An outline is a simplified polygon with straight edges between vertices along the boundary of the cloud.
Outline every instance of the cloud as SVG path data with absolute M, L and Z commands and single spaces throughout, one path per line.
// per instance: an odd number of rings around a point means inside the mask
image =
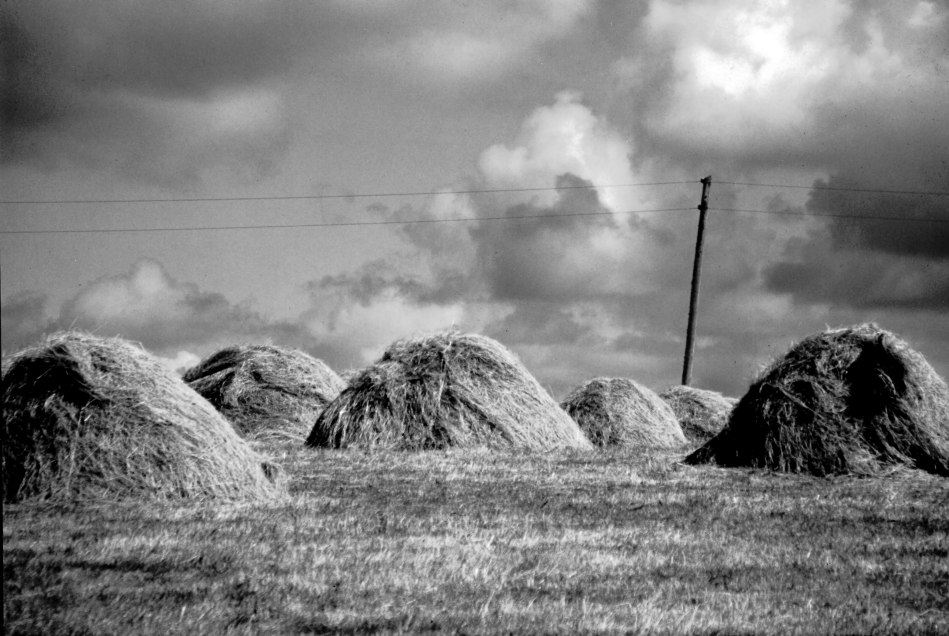
M 841 239 L 835 235 L 841 232 L 840 223 L 833 223 L 829 238 L 816 233 L 806 242 L 795 242 L 789 245 L 781 261 L 765 269 L 765 283 L 772 292 L 790 294 L 800 303 L 822 303 L 838 307 L 943 309 L 949 308 L 949 258 L 933 259 L 923 254 L 902 254 L 884 251 L 862 249 L 867 222 L 860 222 L 853 225 L 855 240 L 849 247 L 840 246 Z M 896 237 L 901 236 L 897 226 Z M 886 230 L 879 230 L 882 236 Z
M 589 10 L 591 3 L 586 0 L 520 0 L 516 2 L 481 2 L 469 5 L 424 1 L 398 5 L 390 15 L 388 6 L 379 11 L 388 17 L 386 39 L 368 53 L 370 60 L 384 68 L 405 71 L 424 81 L 442 84 L 458 85 L 468 81 L 482 82 L 494 80 L 526 65 L 540 46 L 567 33 Z M 400 16 L 412 14 L 411 25 L 404 23 Z
M 2 351 L 6 354 L 11 353 L 26 346 L 51 330 L 51 322 L 47 312 L 47 300 L 46 296 L 38 292 L 29 291 L 16 294 L 6 299 L 0 306 L 0 317 L 3 327 L 0 333 L 2 340 Z
M 218 171 L 243 177 L 264 175 L 273 169 L 273 158 L 284 151 L 288 141 L 287 74 L 311 36 L 307 35 L 300 3 L 280 3 L 279 7 L 256 2 L 218 3 L 194 0 L 171 9 L 142 1 L 81 7 L 56 0 L 39 0 L 29 3 L 3 3 L 3 26 L 5 69 L 2 110 L 3 143 L 0 158 L 5 163 L 28 163 L 48 169 L 65 167 L 113 171 L 140 181 L 175 187 L 193 187 Z
M 271 320 L 245 305 L 233 304 L 219 293 L 204 291 L 193 283 L 181 282 L 170 277 L 159 262 L 145 259 L 138 262 L 126 273 L 97 280 L 85 287 L 59 309 L 58 315 L 46 317 L 46 297 L 36 293 L 18 294 L 3 302 L 3 348 L 13 350 L 27 346 L 48 332 L 65 329 L 80 329 L 107 336 L 117 335 L 141 343 L 156 355 L 174 360 L 189 360 L 195 355 L 206 355 L 219 348 L 238 343 L 271 343 L 300 348 L 319 356 L 323 346 L 302 324 Z
M 903 120 L 902 132 L 926 130 L 945 140 L 944 104 L 949 94 L 945 79 L 949 63 L 944 53 L 947 10 L 942 4 L 911 1 L 899 2 L 770 2 L 698 0 L 683 2 L 653 0 L 629 54 L 615 63 L 614 70 L 636 104 L 637 134 L 643 147 L 656 152 L 673 152 L 685 163 L 692 154 L 747 170 L 807 164 L 831 170 L 848 161 L 868 161 L 880 165 L 894 148 L 882 143 L 895 118 Z M 858 136 L 848 122 L 857 122 Z
M 566 91 L 557 94 L 553 105 L 539 107 L 525 120 L 512 146 L 496 144 L 483 151 L 478 162 L 479 169 L 486 185 L 491 188 L 537 188 L 550 187 L 556 178 L 568 173 L 595 184 L 610 185 L 630 184 L 634 180 L 629 159 L 632 150 L 629 141 L 584 105 L 578 93 Z M 604 188 L 598 191 L 602 204 L 617 212 L 633 202 L 626 198 L 622 189 Z M 548 193 L 532 193 L 519 195 L 519 202 L 530 200 L 540 205 L 551 205 L 559 195 L 552 191 Z
M 158 361 L 169 369 L 177 373 L 182 374 L 199 363 L 201 359 L 199 356 L 191 352 L 181 350 L 173 357 L 167 357 L 157 356 Z
M 359 367 L 374 361 L 392 341 L 415 334 L 463 326 L 465 309 L 460 301 L 431 298 L 431 285 L 409 274 L 399 273 L 388 261 L 373 261 L 354 273 L 324 277 L 307 285 L 313 306 L 302 318 L 311 332 L 323 343 L 332 343 L 335 358 L 345 367 Z

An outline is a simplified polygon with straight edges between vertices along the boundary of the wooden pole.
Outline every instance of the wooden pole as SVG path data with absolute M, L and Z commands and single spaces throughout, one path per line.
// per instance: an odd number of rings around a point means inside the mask
M 691 289 L 685 352 L 681 384 L 688 386 L 691 381 L 692 362 L 694 347 L 694 333 L 699 294 L 699 288 L 704 237 L 704 231 L 708 206 L 708 200 L 712 176 L 700 179 L 703 186 L 701 200 L 698 209 L 700 213 L 699 218 L 696 242 Z

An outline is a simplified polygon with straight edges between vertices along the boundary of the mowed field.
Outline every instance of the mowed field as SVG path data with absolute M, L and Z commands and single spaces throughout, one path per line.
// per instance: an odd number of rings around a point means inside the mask
M 13 634 L 396 633 L 841 633 L 949 633 L 949 480 L 918 471 L 897 470 L 881 476 L 824 478 L 680 464 L 685 451 L 520 453 L 489 451 L 380 452 L 315 450 L 284 442 L 260 446 L 283 466 L 291 495 L 268 504 L 185 503 L 169 504 L 104 503 L 67 506 L 20 504 L 3 507 L 4 632 Z

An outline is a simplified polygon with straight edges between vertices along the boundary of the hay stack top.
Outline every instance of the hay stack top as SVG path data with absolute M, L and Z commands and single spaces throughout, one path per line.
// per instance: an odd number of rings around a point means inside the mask
M 621 446 L 635 448 L 675 448 L 687 442 L 674 412 L 655 392 L 628 378 L 595 378 L 574 389 L 560 405 L 571 416 L 596 446 Z
M 184 374 L 184 380 L 218 409 L 233 425 L 241 436 L 258 439 L 264 437 L 288 437 L 302 440 L 323 408 L 339 394 L 345 385 L 338 375 L 323 362 L 299 350 L 267 345 L 239 345 L 223 349 L 210 356 Z
M 238 437 L 229 423 L 175 374 L 138 346 L 117 338 L 102 338 L 70 331 L 53 335 L 41 344 L 18 353 L 9 360 L 3 375 L 3 493 L 5 502 L 39 499 L 70 501 L 87 499 L 212 497 L 234 499 L 272 498 L 283 488 L 272 481 L 277 471 Z
M 560 448 L 590 448 L 589 442 L 577 426 L 511 352 L 494 340 L 483 336 L 450 331 L 399 341 L 390 346 L 378 362 L 354 375 L 345 389 L 320 415 L 307 440 L 307 445 L 338 448 L 353 445 L 414 449 L 479 446 L 506 447 L 536 450 Z
M 726 397 L 717 392 L 683 385 L 666 388 L 658 395 L 673 409 L 687 439 L 694 442 L 705 442 L 720 432 L 727 421 L 731 411 L 737 402 L 736 398 Z
M 736 405 L 724 430 L 687 458 L 688 463 L 712 462 L 728 466 L 749 466 L 789 472 L 804 472 L 819 475 L 875 472 L 887 465 L 906 465 L 949 476 L 949 388 L 924 358 L 896 336 L 871 324 L 829 331 L 802 340 L 760 376 Z

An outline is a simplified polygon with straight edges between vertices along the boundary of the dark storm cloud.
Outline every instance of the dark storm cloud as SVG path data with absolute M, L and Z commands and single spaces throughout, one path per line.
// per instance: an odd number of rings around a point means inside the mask
M 814 235 L 809 242 L 790 246 L 787 259 L 764 269 L 764 282 L 768 290 L 778 293 L 787 293 L 803 303 L 822 303 L 838 307 L 944 309 L 949 307 L 949 259 L 935 259 L 905 254 L 841 248 Z
M 121 2 L 81 3 L 37 0 L 27 3 L 2 4 L 4 81 L 2 102 L 3 162 L 27 162 L 47 168 L 112 169 L 138 180 L 173 186 L 194 186 L 206 171 L 217 168 L 255 175 L 268 173 L 274 156 L 284 151 L 290 122 L 287 99 L 288 75 L 303 54 L 342 40 L 343 29 L 325 28 L 319 12 L 307 3 L 207 2 L 200 0 L 177 3 Z M 330 9 L 327 21 L 339 27 L 338 13 Z
M 4 43 L 12 77 L 21 79 L 30 72 L 33 85 L 80 92 L 128 90 L 161 96 L 200 97 L 222 87 L 258 82 L 288 67 L 292 51 L 302 37 L 298 4 L 288 2 L 280 11 L 262 4 L 234 3 L 230 10 L 220 11 L 216 3 L 194 2 L 167 4 L 128 2 L 75 3 L 38 0 L 5 7 L 4 36 L 15 35 Z
M 817 189 L 812 191 L 807 210 L 820 214 L 843 215 L 843 219 L 835 216 L 829 225 L 834 248 L 863 248 L 868 250 L 938 259 L 949 259 L 949 196 L 865 193 Z M 860 182 L 834 176 L 828 180 L 816 182 L 818 187 L 858 188 L 874 185 L 865 181 Z M 949 175 L 943 183 L 921 184 L 949 193 Z M 872 217 L 888 217 L 876 220 Z
M 502 300 L 574 300 L 602 293 L 599 279 L 605 267 L 612 266 L 610 254 L 599 253 L 591 245 L 597 231 L 616 226 L 611 216 L 594 217 L 574 216 L 596 214 L 605 212 L 594 189 L 561 189 L 559 199 L 550 207 L 538 207 L 532 204 L 519 204 L 506 209 L 502 216 L 509 217 L 541 216 L 541 219 L 515 219 L 509 222 L 484 222 L 472 229 L 471 236 L 477 247 L 480 268 L 493 297 Z M 590 185 L 589 181 L 565 173 L 557 178 L 557 187 L 564 188 Z

